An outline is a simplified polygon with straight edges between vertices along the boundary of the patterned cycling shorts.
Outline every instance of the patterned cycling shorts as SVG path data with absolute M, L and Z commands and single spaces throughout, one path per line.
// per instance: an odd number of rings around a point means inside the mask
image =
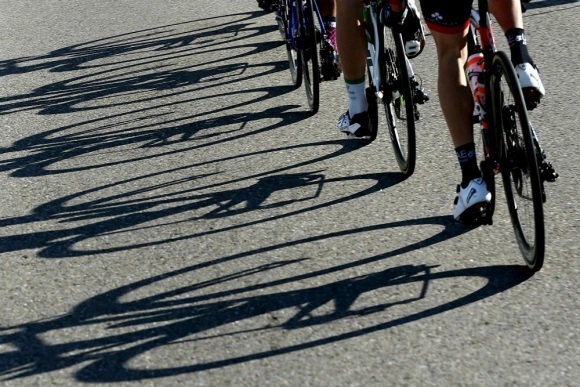
M 472 6 L 472 0 L 420 0 L 421 7 L 424 19 L 430 30 L 442 33 L 453 34 L 463 32 L 468 27 L 471 8 Z

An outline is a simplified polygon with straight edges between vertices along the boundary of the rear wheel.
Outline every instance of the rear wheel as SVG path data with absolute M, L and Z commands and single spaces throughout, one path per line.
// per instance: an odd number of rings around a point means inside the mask
M 383 103 L 391 141 L 400 171 L 407 177 L 412 175 L 415 169 L 416 159 L 415 107 L 407 64 L 406 56 L 401 33 L 396 29 L 384 28 L 385 42 L 384 46 L 385 78 Z
M 321 34 L 315 27 L 315 17 L 312 0 L 305 0 L 302 10 L 302 20 L 304 20 L 304 25 L 305 31 L 301 31 L 301 36 L 302 46 L 300 52 L 300 57 L 302 65 L 305 89 L 308 103 L 310 111 L 314 114 L 319 111 L 319 101 L 320 95 L 319 91 L 320 79 L 320 70 L 318 53 L 321 39 Z
M 277 16 L 278 27 L 283 39 L 285 40 L 290 73 L 293 85 L 296 89 L 302 85 L 302 76 L 303 72 L 302 67 L 302 63 L 296 40 L 294 34 L 298 27 L 298 15 L 292 16 L 293 9 L 289 0 L 282 0 L 280 4 Z M 294 26 L 291 25 L 292 22 Z
M 383 37 L 379 34 L 379 41 L 372 43 L 367 41 L 367 72 L 368 86 L 365 91 L 366 97 L 368 104 L 368 112 L 371 124 L 371 132 L 369 138 L 370 143 L 376 139 L 378 130 L 378 101 L 377 94 L 383 87 L 374 83 L 374 73 L 378 71 L 379 79 L 384 81 L 385 65 L 384 56 L 380 52 L 378 55 L 378 63 L 375 63 L 372 58 L 374 57 L 376 48 L 383 47 Z M 373 67 L 378 65 L 378 68 Z
M 533 139 L 531 126 L 519 82 L 511 61 L 504 52 L 498 52 L 493 57 L 490 83 L 499 158 L 507 204 L 519 247 L 525 261 L 529 268 L 535 271 L 540 270 L 544 262 L 545 242 L 543 207 L 543 189 L 538 168 L 535 145 Z

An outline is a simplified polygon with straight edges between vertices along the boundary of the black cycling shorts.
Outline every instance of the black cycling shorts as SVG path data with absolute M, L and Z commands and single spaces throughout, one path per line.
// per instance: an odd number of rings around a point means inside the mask
M 463 32 L 468 27 L 469 23 L 470 13 L 472 5 L 472 0 L 420 0 L 421 7 L 424 19 L 430 30 L 442 33 L 454 34 Z

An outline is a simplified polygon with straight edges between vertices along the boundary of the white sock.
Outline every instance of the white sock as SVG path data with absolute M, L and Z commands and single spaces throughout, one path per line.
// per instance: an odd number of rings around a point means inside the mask
M 348 105 L 349 116 L 352 117 L 357 114 L 367 111 L 368 105 L 366 98 L 364 77 L 360 83 L 360 79 L 357 83 L 347 81 L 346 86 L 349 98 Z

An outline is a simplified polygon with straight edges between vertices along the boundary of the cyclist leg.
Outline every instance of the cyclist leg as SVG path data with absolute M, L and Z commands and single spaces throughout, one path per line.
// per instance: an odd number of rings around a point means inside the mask
M 362 0 L 337 0 L 337 42 L 343 75 L 346 85 L 348 100 L 348 110 L 339 119 L 338 126 L 341 131 L 354 138 L 367 138 L 370 134 L 370 118 L 367 111 L 368 107 L 365 92 L 365 80 L 367 45 L 362 18 Z
M 513 28 L 523 28 L 523 23 L 520 0 L 488 0 L 489 8 L 490 11 L 494 16 L 501 27 L 504 31 Z
M 336 37 L 336 0 L 318 0 L 318 4 L 323 21 L 328 34 L 329 42 L 333 49 L 337 52 Z
M 525 34 L 520 0 L 489 0 L 489 9 L 496 19 L 504 32 L 510 46 L 511 60 L 514 65 L 523 90 L 528 108 L 532 109 L 537 106 L 541 98 L 545 94 L 545 90 L 539 76 L 538 70 L 529 53 Z
M 321 75 L 324 80 L 335 80 L 339 78 L 341 72 L 336 37 L 336 4 L 335 0 L 317 0 L 324 27 L 326 34 L 325 39 L 321 46 Z
M 436 45 L 438 61 L 438 92 L 440 103 L 445 120 L 447 124 L 461 169 L 462 177 L 453 214 L 454 218 L 469 223 L 469 219 L 465 218 L 465 214 L 469 214 L 467 210 L 474 206 L 491 202 L 491 194 L 482 178 L 477 161 L 475 149 L 472 119 L 474 106 L 472 94 L 467 81 L 464 68 L 467 58 L 467 37 L 469 22 L 470 5 L 468 1 L 460 7 L 455 4 L 451 6 L 446 2 L 437 3 L 431 0 L 423 0 L 421 3 L 427 24 L 430 28 Z
M 323 17 L 329 16 L 336 17 L 336 1 L 334 0 L 318 0 L 318 4 L 320 9 L 321 14 Z
M 473 141 L 473 127 L 472 123 L 473 99 L 463 68 L 467 58 L 467 48 L 466 31 L 452 34 L 431 31 L 436 45 L 439 66 L 438 70 L 438 92 L 440 103 L 454 146 L 458 147 Z
M 364 79 L 366 70 L 366 57 L 367 45 L 366 38 L 362 21 L 362 0 L 337 0 L 337 44 L 340 55 L 345 79 L 349 81 Z

